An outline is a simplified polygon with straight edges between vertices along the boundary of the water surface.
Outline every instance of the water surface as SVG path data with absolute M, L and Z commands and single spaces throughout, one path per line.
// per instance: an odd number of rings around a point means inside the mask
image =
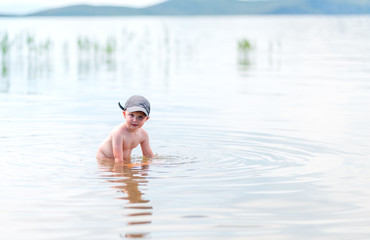
M 2 73 L 0 79 L 0 136 L 1 156 L 0 235 L 2 239 L 224 239 L 364 239 L 370 238 L 370 186 L 369 182 L 370 98 L 370 46 L 369 17 L 278 16 L 277 17 L 168 17 L 147 18 L 139 17 L 117 18 L 54 18 L 0 19 L 0 37 L 7 35 L 11 43 L 8 53 L 1 55 Z M 150 136 L 152 149 L 158 156 L 150 161 L 142 161 L 139 149 L 135 150 L 130 164 L 122 165 L 95 161 L 96 148 L 114 126 L 124 120 L 116 102 L 124 101 L 133 94 L 142 94 L 150 100 L 152 105 L 151 119 L 144 125 Z M 238 50 L 238 42 L 246 38 L 253 46 L 247 54 Z

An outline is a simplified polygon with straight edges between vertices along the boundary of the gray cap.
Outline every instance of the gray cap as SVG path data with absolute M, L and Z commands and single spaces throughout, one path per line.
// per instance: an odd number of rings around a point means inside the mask
M 148 115 L 149 117 L 150 109 L 150 104 L 148 100 L 142 96 L 136 95 L 132 96 L 126 101 L 126 103 L 124 107 L 123 108 L 119 101 L 119 103 L 118 104 L 121 109 L 125 111 L 131 112 L 135 112 L 140 111 L 145 113 L 147 117 Z

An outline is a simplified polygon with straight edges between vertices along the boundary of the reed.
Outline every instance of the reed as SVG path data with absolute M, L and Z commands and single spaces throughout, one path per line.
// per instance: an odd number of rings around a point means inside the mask
M 78 37 L 77 44 L 78 42 L 78 49 L 81 51 L 86 51 L 88 52 L 93 45 L 92 41 L 91 41 L 86 37 Z
M 1 40 L 0 45 L 1 43 L 1 52 L 3 59 L 8 54 L 10 49 L 10 45 L 9 38 L 7 33 L 6 33 L 2 36 Z
M 9 53 L 11 45 L 10 40 L 9 42 L 9 37 L 7 33 L 4 33 L 2 37 L 1 38 L 0 44 L 1 50 L 1 78 L 3 78 L 7 77 L 9 70 L 9 65 L 8 67 L 9 62 L 8 57 L 9 59 Z
M 115 38 L 111 37 L 109 38 L 108 38 L 106 43 L 105 52 L 108 55 L 110 55 L 115 52 L 116 48 L 116 42 Z
M 238 46 L 239 51 L 247 52 L 251 50 L 252 48 L 252 46 L 249 40 L 247 39 L 241 39 L 240 41 L 239 39 Z
M 238 41 L 238 61 L 239 65 L 246 66 L 250 65 L 250 61 L 249 56 L 253 48 L 251 43 L 248 39 L 244 38 Z

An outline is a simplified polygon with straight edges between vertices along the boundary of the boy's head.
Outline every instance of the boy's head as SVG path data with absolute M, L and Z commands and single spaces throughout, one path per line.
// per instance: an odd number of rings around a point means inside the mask
M 136 95 L 134 95 L 129 98 L 123 108 L 119 101 L 118 105 L 123 111 L 134 112 L 138 112 L 138 111 L 142 112 L 148 117 L 149 117 L 150 111 L 150 104 L 148 100 L 142 96 Z

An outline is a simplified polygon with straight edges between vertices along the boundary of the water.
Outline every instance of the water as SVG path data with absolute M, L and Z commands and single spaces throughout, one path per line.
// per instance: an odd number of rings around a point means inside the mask
M 368 16 L 333 17 L 315 16 L 248 17 L 68 18 L 50 18 L 0 19 L 0 37 L 8 35 L 10 50 L 1 56 L 2 72 L 0 80 L 0 164 L 1 184 L 0 207 L 1 239 L 246 239 L 368 239 L 370 235 L 370 186 L 369 182 L 370 98 L 370 37 Z M 144 125 L 150 136 L 151 146 L 157 157 L 149 162 L 142 162 L 139 149 L 134 151 L 131 165 L 121 166 L 95 160 L 96 148 L 114 126 L 123 120 L 117 104 L 134 94 L 142 94 L 150 100 L 152 105 L 151 119 Z M 246 55 L 238 49 L 238 42 L 246 38 L 253 47 Z

